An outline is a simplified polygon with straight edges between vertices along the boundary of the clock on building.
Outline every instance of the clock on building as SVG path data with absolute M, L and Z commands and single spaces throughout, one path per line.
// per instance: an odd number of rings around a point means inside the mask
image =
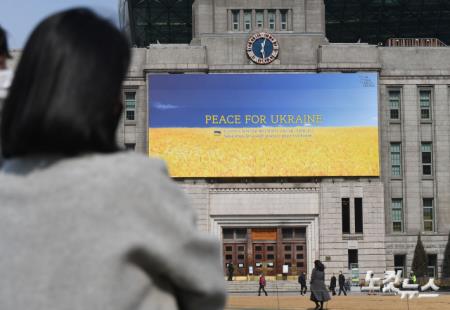
M 255 34 L 254 34 L 248 39 L 246 51 L 248 56 L 254 63 L 263 65 L 272 63 L 277 57 L 279 52 L 279 46 L 278 42 L 272 34 L 265 32 L 260 32 Z

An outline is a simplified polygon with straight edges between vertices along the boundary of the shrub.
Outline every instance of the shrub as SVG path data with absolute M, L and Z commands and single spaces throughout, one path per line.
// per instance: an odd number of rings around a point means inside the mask
M 421 240 L 421 236 L 420 233 L 419 233 L 415 250 L 412 264 L 411 269 L 415 274 L 417 278 L 421 278 L 427 276 L 427 255 Z

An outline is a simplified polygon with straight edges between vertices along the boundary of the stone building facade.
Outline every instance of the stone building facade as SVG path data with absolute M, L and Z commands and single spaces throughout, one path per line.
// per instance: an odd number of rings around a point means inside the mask
M 286 255 L 298 255 L 290 264 L 289 275 L 303 270 L 310 274 L 315 259 L 321 259 L 327 265 L 328 275 L 342 270 L 349 275 L 349 262 L 357 262 L 360 273 L 369 269 L 380 275 L 386 269 L 402 268 L 409 273 L 417 237 L 420 232 L 430 263 L 430 272 L 440 275 L 444 249 L 450 227 L 450 50 L 446 47 L 390 47 L 370 45 L 362 43 L 330 44 L 326 38 L 324 4 L 319 0 L 196 0 L 193 7 L 193 39 L 191 44 L 151 45 L 147 48 L 133 48 L 133 58 L 124 87 L 126 110 L 118 132 L 118 143 L 142 153 L 148 153 L 147 75 L 153 73 L 289 73 L 356 72 L 366 71 L 379 73 L 379 115 L 380 177 L 341 178 L 323 177 L 319 178 L 237 179 L 228 180 L 194 179 L 178 179 L 197 211 L 199 228 L 223 239 L 224 271 L 229 249 L 234 263 L 243 264 L 238 274 L 248 274 L 250 265 L 256 269 L 256 255 L 261 254 L 264 261 L 277 260 L 278 265 L 285 264 Z M 269 32 L 278 39 L 280 50 L 277 60 L 267 65 L 256 65 L 246 55 L 246 44 L 250 35 L 261 31 Z M 350 231 L 342 232 L 343 209 L 348 208 L 350 220 Z M 362 205 L 363 230 L 355 227 L 357 205 Z M 289 245 L 298 246 L 296 250 L 306 248 L 305 253 L 295 252 Z M 265 235 L 270 242 L 254 237 Z M 274 266 L 274 275 L 283 272 Z M 298 235 L 287 236 L 297 228 Z

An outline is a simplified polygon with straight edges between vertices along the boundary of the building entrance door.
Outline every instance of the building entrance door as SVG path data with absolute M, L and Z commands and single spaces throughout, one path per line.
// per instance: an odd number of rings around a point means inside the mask
M 289 266 L 288 271 L 288 275 L 297 275 L 301 273 L 307 271 L 306 237 L 306 227 L 287 227 L 281 229 L 281 233 L 282 237 L 280 241 L 282 249 L 279 250 L 279 252 L 281 259 L 280 265 L 285 265 Z
M 234 276 L 242 276 L 246 275 L 247 266 L 246 253 L 247 253 L 246 249 L 247 245 L 244 243 L 232 243 L 228 244 L 224 244 L 223 249 L 225 261 L 225 267 L 227 268 L 228 264 L 233 264 L 234 270 Z
M 263 272 L 268 276 L 276 275 L 276 268 L 277 264 L 276 255 L 276 242 L 267 243 L 263 243 L 259 242 L 257 243 L 253 243 L 253 260 L 255 267 L 254 271 L 257 276 Z
M 245 276 L 249 274 L 258 275 L 262 272 L 269 276 L 279 275 L 288 270 L 287 275 L 296 275 L 307 271 L 306 236 L 306 227 L 274 227 L 264 228 L 259 227 L 255 228 L 223 228 L 223 266 L 224 274 L 227 275 L 229 264 L 233 264 L 234 276 Z M 282 268 L 287 264 L 288 268 Z
M 288 275 L 299 274 L 302 272 L 306 272 L 306 242 L 301 242 L 295 241 L 293 242 L 283 242 L 283 248 L 282 253 L 283 251 L 282 257 L 283 261 L 282 265 L 289 265 L 289 271 Z

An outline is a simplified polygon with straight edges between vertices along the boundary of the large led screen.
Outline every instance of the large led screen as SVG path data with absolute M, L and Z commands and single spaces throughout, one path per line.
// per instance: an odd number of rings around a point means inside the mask
M 379 176 L 377 98 L 378 78 L 376 73 L 320 73 L 316 74 L 182 74 L 148 75 L 149 117 L 148 121 L 149 155 L 161 157 L 167 162 L 171 176 L 176 177 L 303 177 L 326 176 Z

